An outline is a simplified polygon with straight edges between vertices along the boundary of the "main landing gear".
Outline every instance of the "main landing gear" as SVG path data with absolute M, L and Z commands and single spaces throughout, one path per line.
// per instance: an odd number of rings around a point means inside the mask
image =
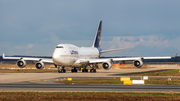
M 97 70 L 93 68 L 91 69 L 90 70 L 91 73 L 95 73 L 96 71 Z M 88 72 L 88 69 L 84 68 L 83 67 L 82 72 Z
M 58 67 L 58 73 L 65 73 L 66 71 L 64 68 L 66 67 L 62 66 L 60 67 Z M 77 71 L 77 67 L 72 67 L 71 72 L 73 73 L 77 73 L 78 69 Z M 88 68 L 87 70 L 85 66 L 82 70 L 83 73 L 87 73 L 88 72 Z M 92 73 L 96 73 L 96 69 L 95 68 L 91 68 L 93 69 L 90 69 L 91 74 Z
M 92 73 L 96 73 L 96 69 L 91 69 L 90 72 Z
M 96 73 L 96 68 L 98 68 L 98 65 L 96 64 L 92 64 L 91 67 L 93 69 L 90 69 L 91 74 L 92 73 Z
M 67 71 L 63 68 L 65 67 L 58 67 L 58 73 L 65 73 Z
M 88 69 L 84 68 L 83 70 L 82 68 L 82 72 L 88 72 Z
M 70 71 L 73 73 L 73 72 L 77 72 L 77 70 L 78 69 L 74 68 Z

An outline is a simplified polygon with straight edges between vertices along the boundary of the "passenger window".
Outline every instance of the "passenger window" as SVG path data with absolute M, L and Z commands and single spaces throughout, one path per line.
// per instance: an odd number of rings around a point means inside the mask
M 63 46 L 58 46 L 55 48 L 63 48 Z

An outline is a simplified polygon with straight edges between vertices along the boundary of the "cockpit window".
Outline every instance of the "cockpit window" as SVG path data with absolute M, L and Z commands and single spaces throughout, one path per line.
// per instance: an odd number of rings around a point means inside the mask
M 58 46 L 55 48 L 63 48 L 63 46 Z

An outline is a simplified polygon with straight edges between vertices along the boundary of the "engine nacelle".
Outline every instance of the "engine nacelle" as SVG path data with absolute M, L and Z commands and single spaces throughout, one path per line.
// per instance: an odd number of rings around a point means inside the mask
M 26 66 L 26 61 L 22 59 L 21 59 L 19 60 L 18 60 L 16 64 L 17 64 L 18 67 L 23 68 Z
M 39 61 L 35 63 L 36 70 L 37 68 L 39 70 L 44 68 L 44 63 L 41 61 Z
M 103 63 L 102 64 L 102 68 L 106 70 L 107 70 L 111 69 L 112 65 L 110 62 L 105 62 Z
M 140 60 L 135 60 L 133 63 L 134 67 L 139 68 L 141 68 L 143 64 L 144 63 Z

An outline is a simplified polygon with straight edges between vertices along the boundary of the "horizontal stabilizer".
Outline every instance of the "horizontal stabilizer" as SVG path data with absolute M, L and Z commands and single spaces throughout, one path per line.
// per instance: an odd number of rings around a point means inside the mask
M 178 53 L 176 55 L 171 58 L 173 58 L 177 57 Z

